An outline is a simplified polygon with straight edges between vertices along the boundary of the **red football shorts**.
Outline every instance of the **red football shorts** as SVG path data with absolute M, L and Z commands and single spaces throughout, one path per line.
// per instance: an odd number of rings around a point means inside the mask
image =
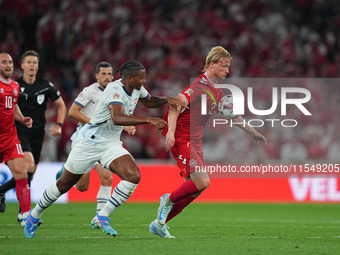
M 195 146 L 193 146 L 188 142 L 175 142 L 175 143 L 172 149 L 171 148 L 171 153 L 173 157 L 176 161 L 178 166 L 180 169 L 180 173 L 182 177 L 186 177 L 190 176 L 190 170 L 195 171 L 195 167 L 198 166 L 203 166 L 204 164 L 204 158 L 202 149 L 202 145 L 201 143 Z
M 5 163 L 10 160 L 12 159 L 19 158 L 24 158 L 24 156 L 21 145 L 19 141 L 19 140 L 17 141 L 6 149 L 0 152 L 0 162 L 4 162 Z

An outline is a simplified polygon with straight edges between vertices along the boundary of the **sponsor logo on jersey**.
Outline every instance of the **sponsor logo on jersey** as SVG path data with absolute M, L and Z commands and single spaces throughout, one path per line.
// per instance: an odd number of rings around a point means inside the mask
M 184 93 L 186 93 L 189 97 L 193 92 L 193 90 L 191 88 L 187 89 Z
M 43 93 L 42 95 L 38 95 L 37 98 L 37 103 L 40 105 L 44 102 L 45 96 Z
M 0 93 L 4 93 L 4 89 L 2 87 L 0 90 Z
M 25 88 L 23 87 L 21 87 L 20 90 L 22 93 L 24 92 Z
M 138 100 L 136 97 L 134 100 L 134 104 L 137 104 Z
M 120 94 L 118 93 L 114 93 L 113 95 L 113 99 L 119 99 L 120 98 Z

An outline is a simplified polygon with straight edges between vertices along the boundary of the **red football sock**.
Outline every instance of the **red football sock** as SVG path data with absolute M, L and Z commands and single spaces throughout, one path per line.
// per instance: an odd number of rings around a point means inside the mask
M 182 199 L 195 193 L 198 193 L 199 191 L 196 186 L 191 179 L 189 180 L 184 182 L 179 188 L 175 190 L 170 194 L 169 198 L 171 202 L 175 203 Z
M 172 208 L 170 212 L 167 217 L 166 222 L 166 223 L 176 216 L 177 215 L 187 206 L 193 201 L 196 197 L 189 196 L 175 203 Z
M 27 179 L 19 179 L 21 180 L 16 180 L 16 192 L 17 198 L 19 202 L 20 206 L 22 210 L 22 213 L 24 213 L 30 210 L 31 203 L 30 190 L 29 186 L 28 185 Z

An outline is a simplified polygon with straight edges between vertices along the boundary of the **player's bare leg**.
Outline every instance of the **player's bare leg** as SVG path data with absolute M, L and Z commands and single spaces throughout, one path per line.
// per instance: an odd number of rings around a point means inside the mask
M 84 192 L 88 190 L 89 186 L 90 178 L 90 172 L 84 174 L 83 175 L 75 185 L 74 185 L 76 189 L 80 191 L 80 192 Z
M 140 173 L 138 168 L 133 158 L 129 155 L 123 155 L 110 163 L 109 167 L 112 172 L 117 174 L 122 180 L 114 189 L 112 195 L 109 200 L 96 216 L 96 222 L 101 229 L 106 233 L 113 236 L 117 236 L 117 232 L 110 226 L 109 222 L 108 217 L 117 207 L 121 205 L 131 196 L 138 184 L 140 180 Z
M 32 209 L 26 224 L 24 233 L 26 238 L 33 238 L 35 235 L 36 229 L 38 225 L 41 216 L 45 209 L 46 209 L 56 201 L 61 195 L 65 193 L 72 188 L 73 185 L 77 183 L 80 178 L 81 178 L 82 174 L 74 174 L 70 172 L 65 168 L 60 178 L 49 186 L 44 192 L 42 196 L 34 208 Z
M 56 181 L 56 185 L 60 193 L 64 194 L 65 193 L 71 189 L 73 185 L 75 185 L 80 179 L 83 175 L 84 174 L 76 174 L 69 172 L 65 167 L 64 170 L 60 178 Z

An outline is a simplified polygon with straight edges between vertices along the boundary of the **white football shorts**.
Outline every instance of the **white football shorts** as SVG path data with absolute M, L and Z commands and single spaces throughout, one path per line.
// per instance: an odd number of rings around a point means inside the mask
M 65 168 L 70 172 L 74 174 L 83 174 L 91 171 L 92 167 L 99 161 L 104 168 L 108 169 L 111 162 L 117 158 L 127 154 L 130 155 L 130 153 L 122 146 L 122 142 L 111 144 L 108 146 L 103 147 L 96 145 L 96 146 L 91 144 L 81 137 L 80 137 L 75 141 L 73 143 L 73 147 L 71 151 L 65 164 Z

